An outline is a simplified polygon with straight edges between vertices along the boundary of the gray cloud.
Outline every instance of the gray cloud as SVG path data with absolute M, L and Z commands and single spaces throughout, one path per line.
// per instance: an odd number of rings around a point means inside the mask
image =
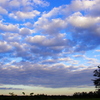
M 7 41 L 10 45 L 11 42 L 19 42 L 21 38 L 21 36 L 17 33 L 12 33 L 8 32 L 6 33 L 2 33 L 1 35 L 3 40 Z
M 21 84 L 26 85 L 32 85 L 30 84 L 37 86 L 50 87 L 54 88 L 65 87 L 77 86 L 84 85 L 90 86 L 92 82 L 91 83 L 93 69 L 89 69 L 79 70 L 73 71 L 75 68 L 74 67 L 68 68 L 64 65 L 62 64 L 54 65 L 50 67 L 48 67 L 45 65 L 40 65 L 36 64 L 34 65 L 30 63 L 21 63 L 21 66 L 20 63 L 18 67 L 18 63 L 16 66 L 12 66 L 8 68 L 0 68 L 1 69 L 0 72 L 0 78 L 1 76 L 0 81 L 1 79 L 0 83 L 3 84 L 13 84 L 17 85 Z
M 5 8 L 0 7 L 0 14 L 7 14 L 8 13 L 7 10 L 3 9 Z
M 6 25 L 4 23 L 0 23 L 0 28 L 1 32 L 16 32 L 14 33 L 19 32 L 19 29 L 17 25 L 10 24 Z
M 0 41 L 0 53 L 2 53 L 9 52 L 12 48 L 12 46 L 6 43 L 8 42 L 5 41 Z
M 99 33 L 97 31 L 99 26 L 97 25 L 92 27 L 86 28 L 80 28 L 74 27 L 74 30 L 72 32 L 72 37 L 75 44 L 74 43 L 75 47 L 75 51 L 83 51 L 81 50 L 86 51 L 94 49 L 100 45 L 100 41 L 99 43 L 100 38 Z
M 16 88 L 11 88 L 1 87 L 0 90 L 22 90 L 24 89 Z
M 88 15 L 94 17 L 99 17 L 100 15 L 100 10 L 99 12 L 100 7 L 99 4 L 100 6 L 100 1 L 98 0 L 94 0 L 95 3 L 92 7 L 88 12 Z
M 20 28 L 20 34 L 23 35 L 30 35 L 31 33 L 30 29 L 26 28 L 22 28 L 21 30 Z

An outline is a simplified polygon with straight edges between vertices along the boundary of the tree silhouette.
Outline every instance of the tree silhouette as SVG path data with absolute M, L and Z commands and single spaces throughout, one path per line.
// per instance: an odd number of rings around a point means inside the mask
M 13 93 L 8 93 L 12 96 L 16 95 L 12 92 Z
M 97 89 L 100 90 L 100 67 L 98 65 L 98 69 L 93 72 L 94 74 L 92 75 L 96 77 L 93 81 L 94 84 Z
M 22 92 L 23 95 L 25 95 L 25 92 Z
M 30 96 L 33 96 L 34 93 L 30 93 Z

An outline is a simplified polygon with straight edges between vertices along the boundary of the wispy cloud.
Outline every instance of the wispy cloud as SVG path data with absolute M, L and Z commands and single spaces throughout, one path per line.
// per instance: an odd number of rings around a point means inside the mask
M 22 90 L 24 89 L 16 88 L 9 88 L 3 87 L 1 88 L 0 89 L 1 90 Z

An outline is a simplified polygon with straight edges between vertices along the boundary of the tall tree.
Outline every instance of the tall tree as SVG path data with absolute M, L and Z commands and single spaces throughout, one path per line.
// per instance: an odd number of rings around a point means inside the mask
M 93 76 L 97 77 L 93 80 L 93 82 L 94 84 L 97 89 L 100 90 L 100 67 L 99 65 L 97 70 L 94 70 L 93 74 L 94 72 Z

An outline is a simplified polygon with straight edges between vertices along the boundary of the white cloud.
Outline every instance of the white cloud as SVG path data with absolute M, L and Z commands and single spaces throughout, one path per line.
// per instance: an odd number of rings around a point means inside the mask
M 73 57 L 77 58 L 80 57 L 84 57 L 84 55 L 74 55 Z
M 0 14 L 7 14 L 8 13 L 6 9 L 5 9 L 0 6 Z
M 69 23 L 76 27 L 87 28 L 88 28 L 96 24 L 96 23 L 100 22 L 100 18 L 99 17 L 95 18 L 91 17 L 87 17 L 81 16 L 83 15 L 79 12 L 74 13 L 72 16 L 70 16 L 68 20 L 69 20 Z
M 52 35 L 57 35 L 55 36 L 59 35 L 60 31 L 66 28 L 67 26 L 67 21 L 65 20 L 63 20 L 59 18 L 57 19 L 53 19 L 49 20 L 45 18 L 43 18 L 42 17 L 36 22 L 35 22 L 34 26 L 36 31 L 42 31 L 42 33 Z
M 53 59 L 46 59 L 48 60 L 44 60 L 40 63 L 45 64 L 52 64 L 57 63 L 57 60 Z
M 25 26 L 29 28 L 33 28 L 33 24 L 30 22 L 28 22 L 24 24 Z
M 37 5 L 44 6 L 42 7 L 49 6 L 49 2 L 48 2 L 44 0 L 33 0 L 33 2 Z
M 32 19 L 38 15 L 40 14 L 40 12 L 36 10 L 31 11 L 33 12 L 23 12 L 19 11 L 15 13 L 11 13 L 10 12 L 9 17 L 15 18 L 13 19 L 23 20 L 28 19 Z
M 59 33 L 59 30 L 61 30 L 67 27 L 67 22 L 63 21 L 65 20 L 57 19 L 52 19 L 48 24 L 44 24 L 42 28 L 44 29 L 45 33 L 49 34 L 47 33 L 51 34 L 55 34 L 58 35 L 55 33 Z
M 100 6 L 100 1 L 98 0 L 93 0 L 95 1 L 95 5 L 94 3 L 93 7 L 91 7 L 91 9 L 89 11 L 89 16 L 98 17 L 100 16 L 100 9 L 99 11 L 100 7 L 99 4 Z
M 14 7 L 20 7 L 21 3 L 17 0 L 13 0 L 9 2 L 9 6 Z
M 28 44 L 24 43 L 16 42 L 17 41 L 13 42 L 10 42 L 10 46 L 11 44 L 13 48 L 12 55 L 15 57 L 23 57 L 24 60 L 26 56 L 26 58 L 31 56 L 28 54 L 30 53 L 28 53 L 30 48 L 29 48 Z
M 6 10 L 11 12 L 19 10 L 20 11 L 27 11 L 27 12 L 31 11 L 38 5 L 41 7 L 49 6 L 49 2 L 42 0 L 4 0 L 0 1 L 0 6 L 4 8 L 2 9 L 6 9 Z
M 0 30 L 4 32 L 18 32 L 19 30 L 18 25 L 14 25 L 9 23 L 9 24 L 0 23 Z
M 8 2 L 10 1 L 8 0 L 0 0 L 0 4 L 2 7 L 6 7 Z
M 4 34 L 4 33 L 1 34 L 4 40 L 8 42 L 17 42 L 21 40 L 21 36 L 19 34 L 15 33 L 11 33 L 7 32 L 7 33 Z
M 84 56 L 84 57 L 87 61 L 87 63 L 90 63 L 92 65 L 99 63 L 99 60 L 95 58 L 91 58 Z
M 19 49 L 17 50 L 21 50 L 22 46 L 23 45 L 21 45 L 17 42 L 12 42 L 11 45 L 17 48 Z
M 48 13 L 44 12 L 42 16 L 42 18 L 48 18 L 61 14 L 62 8 L 62 6 L 61 6 L 57 8 L 55 7 L 50 11 Z
M 89 9 L 95 4 L 95 0 L 73 0 L 71 3 L 71 5 L 69 5 L 72 11 L 78 11 L 82 10 Z
M 59 58 L 60 61 L 69 61 L 74 60 L 69 57 L 65 57 L 67 58 Z
M 19 34 L 24 35 L 30 35 L 31 33 L 30 29 L 26 28 L 22 28 L 21 27 L 20 32 Z
M 42 46 L 49 47 L 56 50 L 58 49 L 62 49 L 65 48 L 63 47 L 67 45 L 66 44 L 70 41 L 68 41 L 65 39 L 64 39 L 61 37 L 50 38 L 45 36 L 39 35 L 37 35 L 33 37 L 32 36 L 28 36 L 26 37 L 26 41 L 33 44 L 37 44 Z
M 38 21 L 35 22 L 34 24 L 34 27 L 36 27 L 38 31 L 40 29 L 43 27 L 45 28 L 48 27 L 49 24 L 52 22 L 53 25 L 53 21 L 56 21 L 54 22 L 56 24 L 57 23 L 58 24 L 57 22 L 59 22 L 59 24 L 61 23 L 61 24 L 64 23 L 63 20 L 60 19 L 59 17 L 58 19 L 54 19 L 52 18 L 53 16 L 59 15 L 59 12 L 61 12 L 62 9 L 62 7 L 54 8 L 51 11 L 47 13 L 47 12 L 44 12 L 41 17 L 38 19 Z M 41 27 L 41 26 L 43 26 Z M 50 21 L 51 20 L 51 21 Z M 55 22 L 56 22 L 56 23 Z M 47 25 L 47 26 L 46 25 Z M 41 28 L 40 28 L 41 27 Z
M 8 45 L 6 41 L 0 41 L 0 53 L 2 53 L 10 51 L 12 48 L 13 47 L 9 45 L 9 43 Z
M 100 52 L 100 50 L 95 50 L 96 52 Z
M 26 42 L 27 41 L 31 43 L 41 43 L 47 38 L 44 36 L 37 35 L 33 37 L 29 36 L 26 38 Z

